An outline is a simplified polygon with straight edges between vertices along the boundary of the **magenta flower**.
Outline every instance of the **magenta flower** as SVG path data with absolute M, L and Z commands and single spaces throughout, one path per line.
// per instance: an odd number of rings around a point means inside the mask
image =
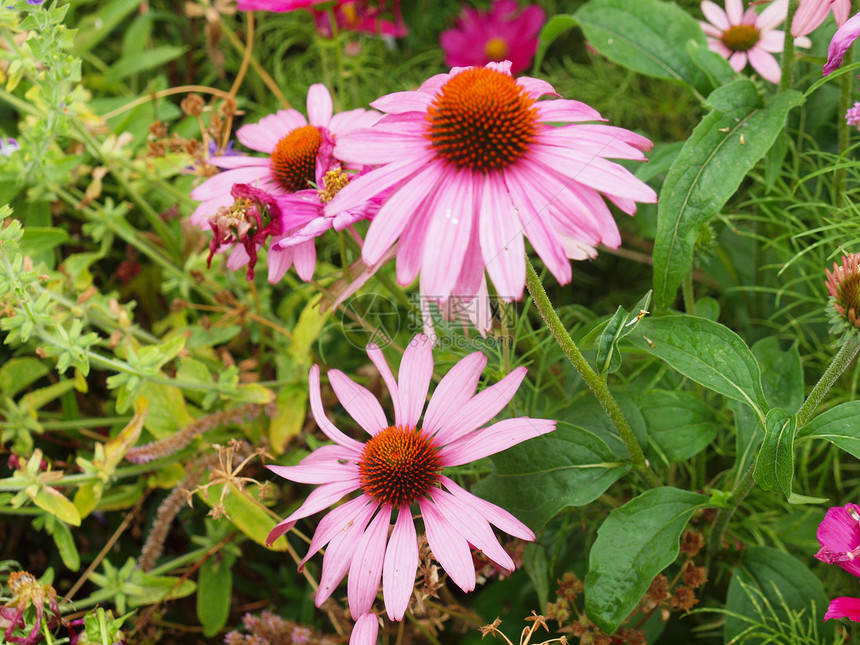
M 845 53 L 857 38 L 860 34 L 860 13 L 853 16 L 844 23 L 835 33 L 830 43 L 828 51 L 828 57 L 823 69 L 823 75 L 827 76 L 841 65 Z
M 642 160 L 652 144 L 648 139 L 621 128 L 580 122 L 604 120 L 597 111 L 581 102 L 561 99 L 538 101 L 539 96 L 557 95 L 549 83 L 529 77 L 512 78 L 509 61 L 476 68 L 457 68 L 429 79 L 416 91 L 397 92 L 378 99 L 372 105 L 388 114 L 368 129 L 356 130 L 337 139 L 335 156 L 346 161 L 382 165 L 347 185 L 325 209 L 329 216 L 353 208 L 387 189 L 391 191 L 368 229 L 362 255 L 367 264 L 376 264 L 397 241 L 397 280 L 406 286 L 421 272 L 420 290 L 426 298 L 445 303 L 450 297 L 470 298 L 478 293 L 486 269 L 501 298 L 520 299 L 525 283 L 525 237 L 562 285 L 572 280 L 569 260 L 594 256 L 597 243 L 617 248 L 622 240 L 602 193 L 625 213 L 634 214 L 637 202 L 656 202 L 656 192 L 609 158 Z
M 467 492 L 443 474 L 445 468 L 466 464 L 554 430 L 556 421 L 524 417 L 507 419 L 485 426 L 513 397 L 527 371 L 519 367 L 496 384 L 474 394 L 487 359 L 480 351 L 463 358 L 442 378 L 424 409 L 434 365 L 430 339 L 418 334 L 405 350 L 396 381 L 379 347 L 368 345 L 367 352 L 386 385 L 394 405 L 394 420 L 390 423 L 375 396 L 337 369 L 328 371 L 329 382 L 343 407 L 370 437 L 364 443 L 347 436 L 326 417 L 322 404 L 319 366 L 310 368 L 310 408 L 319 427 L 334 444 L 318 448 L 295 467 L 268 466 L 273 472 L 292 481 L 319 485 L 300 508 L 276 526 L 267 537 L 269 544 L 291 529 L 297 521 L 325 509 L 356 490 L 360 494 L 329 512 L 319 523 L 303 563 L 326 546 L 316 604 L 321 606 L 348 572 L 347 591 L 350 610 L 362 639 L 376 634 L 376 617 L 368 618 L 380 581 L 387 615 L 393 620 L 402 620 L 413 589 L 419 556 L 413 506 L 417 505 L 433 556 L 462 590 L 471 592 L 477 583 L 470 547 L 478 548 L 501 568 L 511 571 L 515 565 L 494 534 L 490 525 L 524 540 L 534 540 L 533 532 L 504 510 Z M 398 513 L 389 537 L 393 512 Z
M 793 37 L 804 36 L 810 33 L 823 23 L 831 9 L 838 27 L 847 20 L 851 5 L 851 0 L 801 0 L 793 18 L 790 32 Z
M 844 597 L 837 597 L 832 600 L 824 616 L 824 620 L 835 618 L 847 618 L 852 621 L 860 622 L 860 598 Z
M 331 95 L 324 85 L 316 84 L 308 89 L 307 106 L 310 124 L 301 113 L 294 109 L 282 110 L 238 129 L 236 136 L 244 146 L 269 155 L 261 157 L 230 154 L 212 158 L 207 162 L 225 171 L 211 177 L 191 192 L 191 197 L 202 202 L 191 215 L 190 222 L 202 228 L 210 228 L 210 219 L 234 205 L 233 184 L 248 184 L 271 195 L 280 208 L 282 219 L 278 226 L 282 235 L 273 237 L 268 260 L 268 280 L 277 283 L 293 264 L 302 280 L 310 280 L 317 262 L 313 236 L 306 236 L 301 245 L 282 248 L 276 243 L 322 216 L 323 199 L 328 199 L 327 173 L 341 174 L 341 170 L 360 170 L 363 166 L 349 166 L 341 163 L 332 153 L 336 137 L 357 128 L 369 127 L 380 115 L 367 110 L 359 109 L 333 115 Z M 226 266 L 234 270 L 249 263 L 252 257 L 244 245 L 234 245 Z M 365 215 L 364 205 L 358 205 L 341 219 L 349 224 Z M 333 220 L 318 229 L 320 233 L 333 225 Z
M 815 557 L 824 562 L 837 565 L 856 576 L 860 577 L 860 520 L 860 506 L 853 504 L 848 504 L 843 507 L 831 507 L 826 513 L 824 520 L 820 523 L 817 534 L 821 547 Z
M 465 7 L 458 18 L 454 28 L 443 32 L 440 36 L 440 44 L 445 53 L 445 64 L 451 67 L 483 66 L 490 62 L 511 61 L 511 74 L 517 74 L 530 66 L 538 45 L 538 34 L 546 19 L 545 10 L 533 4 L 520 11 L 516 0 L 495 0 L 490 10 L 486 11 Z
M 258 10 L 276 12 L 289 12 L 310 7 L 321 4 L 327 4 L 331 0 L 238 0 L 237 7 L 240 11 L 256 11 Z
M 788 0 L 774 0 L 759 15 L 752 6 L 744 12 L 742 0 L 725 0 L 725 10 L 709 0 L 704 0 L 700 6 L 708 22 L 699 22 L 707 37 L 709 48 L 726 58 L 736 72 L 742 71 L 748 62 L 761 77 L 773 83 L 778 83 L 781 75 L 780 66 L 771 53 L 783 51 L 785 33 L 774 28 L 786 20 Z M 809 48 L 812 42 L 804 36 L 795 39 L 795 46 Z

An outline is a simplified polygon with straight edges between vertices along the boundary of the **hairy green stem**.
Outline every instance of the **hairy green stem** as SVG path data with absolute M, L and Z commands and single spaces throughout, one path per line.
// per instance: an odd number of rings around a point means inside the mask
M 592 369 L 571 337 L 554 308 L 530 260 L 526 258 L 527 277 L 526 285 L 536 307 L 553 336 L 571 363 L 597 398 L 609 417 L 630 454 L 634 468 L 651 487 L 658 487 L 662 485 L 659 479 L 648 465 L 643 452 L 629 424 L 605 381 Z
M 796 417 L 798 430 L 808 421 L 824 396 L 847 367 L 860 351 L 860 341 L 852 334 L 846 337 L 838 352 L 797 413 Z
M 781 62 L 781 75 L 778 89 L 780 93 L 790 89 L 792 81 L 795 63 L 794 48 L 794 39 L 790 34 L 790 30 L 792 21 L 798 6 L 798 0 L 788 0 L 788 10 L 785 25 L 786 25 L 783 51 Z

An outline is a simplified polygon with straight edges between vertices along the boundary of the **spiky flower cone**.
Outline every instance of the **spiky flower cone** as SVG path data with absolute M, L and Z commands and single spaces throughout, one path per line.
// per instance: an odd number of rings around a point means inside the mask
M 860 288 L 860 254 L 843 255 L 841 266 L 834 262 L 833 271 L 826 270 L 827 280 L 826 284 L 830 297 L 830 305 L 828 309 L 828 317 L 831 323 L 831 332 L 836 333 L 849 331 L 860 328 Z

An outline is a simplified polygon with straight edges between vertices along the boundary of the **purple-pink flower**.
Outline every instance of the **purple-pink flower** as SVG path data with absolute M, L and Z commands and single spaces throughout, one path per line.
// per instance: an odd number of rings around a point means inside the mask
M 326 4 L 331 0 L 238 0 L 237 7 L 240 11 L 255 11 L 259 10 L 277 12 L 289 12 L 301 9 L 305 9 L 315 5 Z
M 380 116 L 363 108 L 337 114 L 332 114 L 332 100 L 329 92 L 321 83 L 309 87 L 307 102 L 309 120 L 295 109 L 282 110 L 238 129 L 236 136 L 243 145 L 267 155 L 263 157 L 228 154 L 212 158 L 208 162 L 224 171 L 211 177 L 191 192 L 191 197 L 202 202 L 191 215 L 190 222 L 204 229 L 214 227 L 210 221 L 234 206 L 233 185 L 246 184 L 271 196 L 281 213 L 281 221 L 276 225 L 280 232 L 272 237 L 268 262 L 268 280 L 273 283 L 278 282 L 294 263 L 300 278 L 310 281 L 316 264 L 316 252 L 313 238 L 333 226 L 346 226 L 371 214 L 366 204 L 359 204 L 337 220 L 323 217 L 323 206 L 348 179 L 345 170 L 361 170 L 364 166 L 343 164 L 333 153 L 336 137 L 354 129 L 368 127 Z M 249 263 L 252 255 L 245 244 L 233 245 L 227 266 L 234 270 Z M 298 232 L 303 234 L 301 243 L 281 246 L 277 243 Z M 310 226 L 314 235 L 307 235 Z M 219 250 L 231 248 L 229 244 Z
M 828 57 L 823 69 L 823 75 L 827 76 L 841 65 L 846 51 L 848 50 L 860 34 L 860 13 L 853 16 L 844 23 L 835 33 L 830 43 L 828 51 Z
M 847 110 L 845 117 L 848 124 L 856 127 L 860 130 L 860 102 L 855 102 L 853 106 Z
M 725 0 L 725 9 L 709 0 L 704 0 L 700 6 L 708 22 L 699 22 L 707 37 L 709 48 L 725 58 L 736 72 L 741 72 L 748 62 L 761 77 L 773 83 L 778 83 L 781 75 L 780 67 L 772 54 L 783 51 L 785 32 L 774 29 L 786 20 L 788 0 L 774 0 L 760 14 L 751 6 L 744 12 L 742 0 Z M 795 46 L 809 48 L 812 42 L 804 36 L 795 39 Z
M 546 19 L 545 11 L 537 5 L 530 5 L 521 10 L 516 0 L 494 0 L 489 12 L 465 6 L 454 27 L 440 34 L 440 44 L 445 53 L 445 63 L 450 67 L 483 66 L 490 62 L 510 61 L 512 75 L 525 70 L 531 63 L 538 46 L 538 34 Z
M 582 102 L 561 99 L 537 101 L 542 96 L 558 96 L 550 83 L 530 77 L 512 78 L 509 61 L 475 68 L 457 68 L 429 79 L 418 90 L 388 94 L 371 105 L 387 114 L 370 128 L 339 136 L 334 154 L 345 161 L 382 166 L 350 182 L 325 209 L 332 216 L 365 202 L 384 191 L 390 191 L 368 229 L 363 250 L 363 261 L 373 266 L 397 243 L 397 280 L 405 286 L 421 274 L 420 289 L 425 298 L 444 303 L 451 297 L 471 298 L 478 293 L 487 271 L 498 295 L 506 300 L 522 298 L 525 280 L 525 237 L 561 284 L 571 281 L 570 259 L 593 257 L 597 243 L 617 248 L 622 240 L 603 194 L 622 211 L 633 215 L 637 202 L 656 202 L 656 192 L 610 158 L 641 160 L 653 144 L 646 138 L 625 129 L 587 122 L 604 120 L 598 112 Z
M 836 564 L 853 575 L 860 577 L 860 506 L 850 503 L 842 507 L 832 507 L 827 510 L 825 517 L 818 527 L 817 536 L 821 547 L 815 557 L 825 563 Z M 823 620 L 846 617 L 853 621 L 860 621 L 860 599 L 847 597 L 839 597 L 832 600 Z
M 363 443 L 346 435 L 327 418 L 322 404 L 319 367 L 315 365 L 310 370 L 310 406 L 317 425 L 335 443 L 318 448 L 296 466 L 268 466 L 273 472 L 291 481 L 318 485 L 302 506 L 275 527 L 268 536 L 269 544 L 291 529 L 298 520 L 326 509 L 354 491 L 358 496 L 334 508 L 319 523 L 303 563 L 326 546 L 316 603 L 319 607 L 331 594 L 348 572 L 347 593 L 351 614 L 357 622 L 352 642 L 374 642 L 377 626 L 371 608 L 381 580 L 385 609 L 392 620 L 402 620 L 412 594 L 419 555 L 413 508 L 418 507 L 432 555 L 461 589 L 471 592 L 477 583 L 471 548 L 479 549 L 500 567 L 511 572 L 515 565 L 494 534 L 491 525 L 521 539 L 534 540 L 532 531 L 508 512 L 469 493 L 443 474 L 446 468 L 467 464 L 554 430 L 556 421 L 524 417 L 510 418 L 486 426 L 509 402 L 525 377 L 526 368 L 517 368 L 496 384 L 474 394 L 488 358 L 478 351 L 463 358 L 441 379 L 428 403 L 427 395 L 434 368 L 430 338 L 418 334 L 405 351 L 396 380 L 379 348 L 368 344 L 367 351 L 387 387 L 395 410 L 392 422 L 372 393 L 337 369 L 329 370 L 328 379 L 341 405 L 369 437 Z

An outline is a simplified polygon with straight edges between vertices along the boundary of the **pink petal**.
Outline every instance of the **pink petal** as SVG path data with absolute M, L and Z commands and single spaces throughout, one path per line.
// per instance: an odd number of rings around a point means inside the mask
M 332 117 L 328 127 L 330 131 L 336 138 L 340 136 L 356 130 L 368 128 L 378 121 L 381 115 L 377 112 L 360 108 L 335 114 Z
M 420 498 L 419 505 L 425 525 L 426 535 L 433 556 L 440 564 L 454 582 L 464 591 L 468 592 L 474 590 L 476 582 L 476 576 L 470 548 L 467 541 L 450 525 L 438 509 L 435 504 L 426 498 Z
M 741 72 L 747 64 L 748 57 L 746 52 L 738 51 L 733 53 L 728 60 L 729 63 L 733 70 L 737 72 Z
M 551 96 L 556 97 L 560 96 L 552 85 L 546 81 L 530 77 L 520 77 L 516 79 L 517 85 L 524 89 L 530 98 L 536 100 L 544 96 Z
M 706 0 L 701 3 L 701 9 L 706 19 L 719 30 L 724 31 L 730 27 L 728 16 L 722 8 L 710 0 Z
M 474 547 L 480 550 L 491 560 L 504 569 L 510 572 L 516 568 L 509 554 L 503 549 L 487 521 L 479 514 L 475 513 L 468 507 L 459 503 L 451 494 L 446 491 L 435 489 L 430 494 L 438 509 L 453 528 Z
M 300 507 L 272 529 L 267 537 L 267 545 L 271 544 L 279 537 L 290 530 L 296 524 L 297 520 L 302 519 L 327 508 L 339 500 L 345 495 L 360 487 L 359 482 L 348 481 L 322 485 L 313 490 Z
M 350 449 L 336 444 L 327 444 L 318 448 L 302 459 L 299 465 L 324 464 L 329 464 L 338 460 L 357 461 L 360 457 L 360 453 L 356 453 Z
M 779 83 L 781 74 L 781 70 L 779 65 L 773 56 L 759 48 L 754 48 L 748 51 L 749 61 L 753 68 L 766 80 L 775 84 Z
M 372 605 L 379 587 L 382 572 L 391 513 L 391 506 L 383 505 L 368 527 L 355 547 L 355 552 L 351 563 L 347 582 L 348 598 L 350 611 L 353 616 L 360 616 L 368 612 Z
M 376 645 L 379 625 L 379 620 L 375 614 L 367 613 L 358 618 L 354 626 L 350 636 L 349 645 Z
M 549 101 L 543 101 L 535 104 L 539 114 L 539 120 L 543 122 L 551 122 L 560 123 L 584 121 L 600 121 L 604 120 L 598 111 L 586 104 L 578 101 L 567 99 L 556 99 Z
M 298 244 L 294 248 L 294 255 L 293 260 L 296 268 L 296 272 L 303 281 L 308 282 L 313 278 L 316 262 L 316 250 L 314 240 Z
M 307 102 L 308 118 L 311 125 L 328 128 L 332 115 L 332 98 L 327 88 L 322 84 L 314 84 L 310 86 L 307 95 Z
M 438 455 L 441 464 L 446 467 L 450 467 L 469 463 L 507 449 L 529 439 L 551 432 L 555 429 L 555 421 L 524 417 L 503 420 L 486 428 L 479 429 L 465 435 L 453 442 L 449 443 L 439 450 Z
M 536 538 L 531 530 L 507 511 L 468 492 L 447 477 L 441 476 L 440 481 L 445 487 L 457 500 L 461 504 L 470 508 L 476 513 L 501 530 L 510 535 L 528 541 L 532 541 Z
M 466 435 L 490 420 L 511 401 L 527 372 L 526 367 L 517 367 L 498 383 L 483 390 L 469 400 L 466 404 L 454 409 L 449 409 L 447 414 L 442 420 L 438 431 L 435 436 L 437 443 L 444 446 L 448 443 Z
M 267 465 L 266 468 L 278 475 L 293 482 L 309 484 L 318 484 L 347 481 L 355 478 L 356 486 L 360 485 L 358 480 L 359 474 L 358 469 L 354 462 L 342 464 L 337 460 L 332 463 L 313 463 L 304 465 L 290 466 Z
M 488 174 L 484 184 L 479 217 L 479 233 L 482 256 L 488 273 L 500 297 L 507 300 L 521 298 L 525 284 L 525 250 L 523 238 L 516 212 L 505 187 L 500 178 Z
M 461 271 L 465 254 L 472 234 L 472 214 L 475 208 L 474 180 L 470 172 L 456 172 L 449 170 L 441 177 L 441 184 L 437 192 L 431 209 L 429 225 L 426 236 L 429 243 L 425 246 L 421 274 L 422 290 L 431 297 L 445 298 L 450 295 Z
M 419 557 L 417 535 L 408 505 L 400 506 L 397 519 L 386 549 L 382 576 L 383 596 L 387 613 L 390 619 L 394 621 L 402 620 L 409 603 L 414 585 L 416 571 L 419 564 Z
M 474 394 L 481 375 L 487 363 L 487 357 L 481 352 L 474 352 L 461 359 L 444 375 L 435 389 L 427 408 L 423 423 L 423 429 L 432 435 L 443 423 L 444 417 L 449 411 L 462 408 Z
M 767 31 L 775 28 L 785 21 L 787 16 L 788 4 L 788 0 L 772 0 L 763 10 L 755 21 L 755 26 L 762 31 Z
M 835 618 L 847 618 L 852 621 L 860 621 L 860 598 L 842 597 L 837 597 L 832 600 L 824 617 L 824 621 Z
M 374 435 L 389 426 L 382 408 L 375 396 L 368 390 L 362 386 L 355 383 L 347 376 L 338 370 L 332 369 L 328 373 L 330 383 L 339 401 L 354 420 L 370 435 Z
M 427 139 L 421 134 L 405 134 L 398 132 L 390 132 L 379 129 L 369 129 L 338 138 L 335 151 L 338 158 L 351 159 L 361 159 L 366 165 L 374 165 L 414 160 L 417 155 L 425 155 L 429 158 Z
M 426 335 L 420 333 L 414 337 L 405 350 L 400 366 L 398 377 L 400 407 L 402 415 L 402 424 L 410 428 L 417 427 L 425 403 L 434 365 L 432 353 L 432 343 Z
M 222 169 L 231 169 L 254 166 L 260 166 L 269 167 L 271 162 L 270 158 L 266 157 L 255 157 L 239 155 L 233 155 L 229 156 L 220 156 L 209 158 L 208 163 Z
M 425 93 L 414 91 L 402 91 L 386 95 L 370 103 L 371 107 L 386 113 L 399 114 L 406 112 L 419 112 L 426 113 L 433 100 L 431 96 Z
M 294 248 L 290 247 L 285 248 L 281 248 L 275 244 L 275 238 L 273 238 L 271 247 L 268 252 L 267 258 L 268 272 L 267 279 L 270 284 L 276 284 L 281 281 L 286 273 L 292 265 L 294 254 Z
M 268 181 L 270 177 L 270 168 L 257 165 L 247 165 L 243 167 L 225 171 L 211 177 L 191 191 L 190 195 L 193 200 L 203 201 L 230 194 L 231 187 L 237 183 L 255 184 L 264 180 Z
M 306 562 L 322 548 L 338 536 L 354 529 L 356 522 L 356 518 L 361 518 L 365 513 L 368 520 L 377 506 L 368 496 L 362 495 L 333 509 L 321 519 L 312 538 L 307 554 L 299 564 L 299 571 Z
M 847 20 L 851 10 L 851 0 L 835 0 L 832 4 L 832 11 L 838 27 L 841 27 Z
M 318 591 L 315 597 L 315 603 L 318 608 L 329 598 L 348 571 L 354 555 L 356 546 L 363 535 L 365 528 L 378 507 L 378 503 L 371 503 L 360 510 L 351 523 L 344 527 L 343 531 L 335 536 L 328 545 L 324 556 Z
M 827 61 L 823 68 L 823 75 L 827 76 L 841 65 L 845 53 L 857 38 L 860 34 L 860 12 L 846 21 L 835 33 L 829 45 Z
M 368 344 L 366 348 L 369 357 L 379 372 L 388 389 L 395 413 L 394 425 L 404 426 L 398 385 L 380 348 L 374 344 Z
M 315 364 L 311 368 L 309 374 L 309 398 L 312 414 L 318 426 L 328 438 L 340 445 L 360 454 L 364 448 L 363 444 L 342 433 L 326 416 L 322 403 L 320 385 L 320 373 L 319 366 Z
M 743 18 L 743 9 L 742 0 L 726 0 L 725 7 L 726 14 L 730 25 L 736 25 L 740 24 Z

